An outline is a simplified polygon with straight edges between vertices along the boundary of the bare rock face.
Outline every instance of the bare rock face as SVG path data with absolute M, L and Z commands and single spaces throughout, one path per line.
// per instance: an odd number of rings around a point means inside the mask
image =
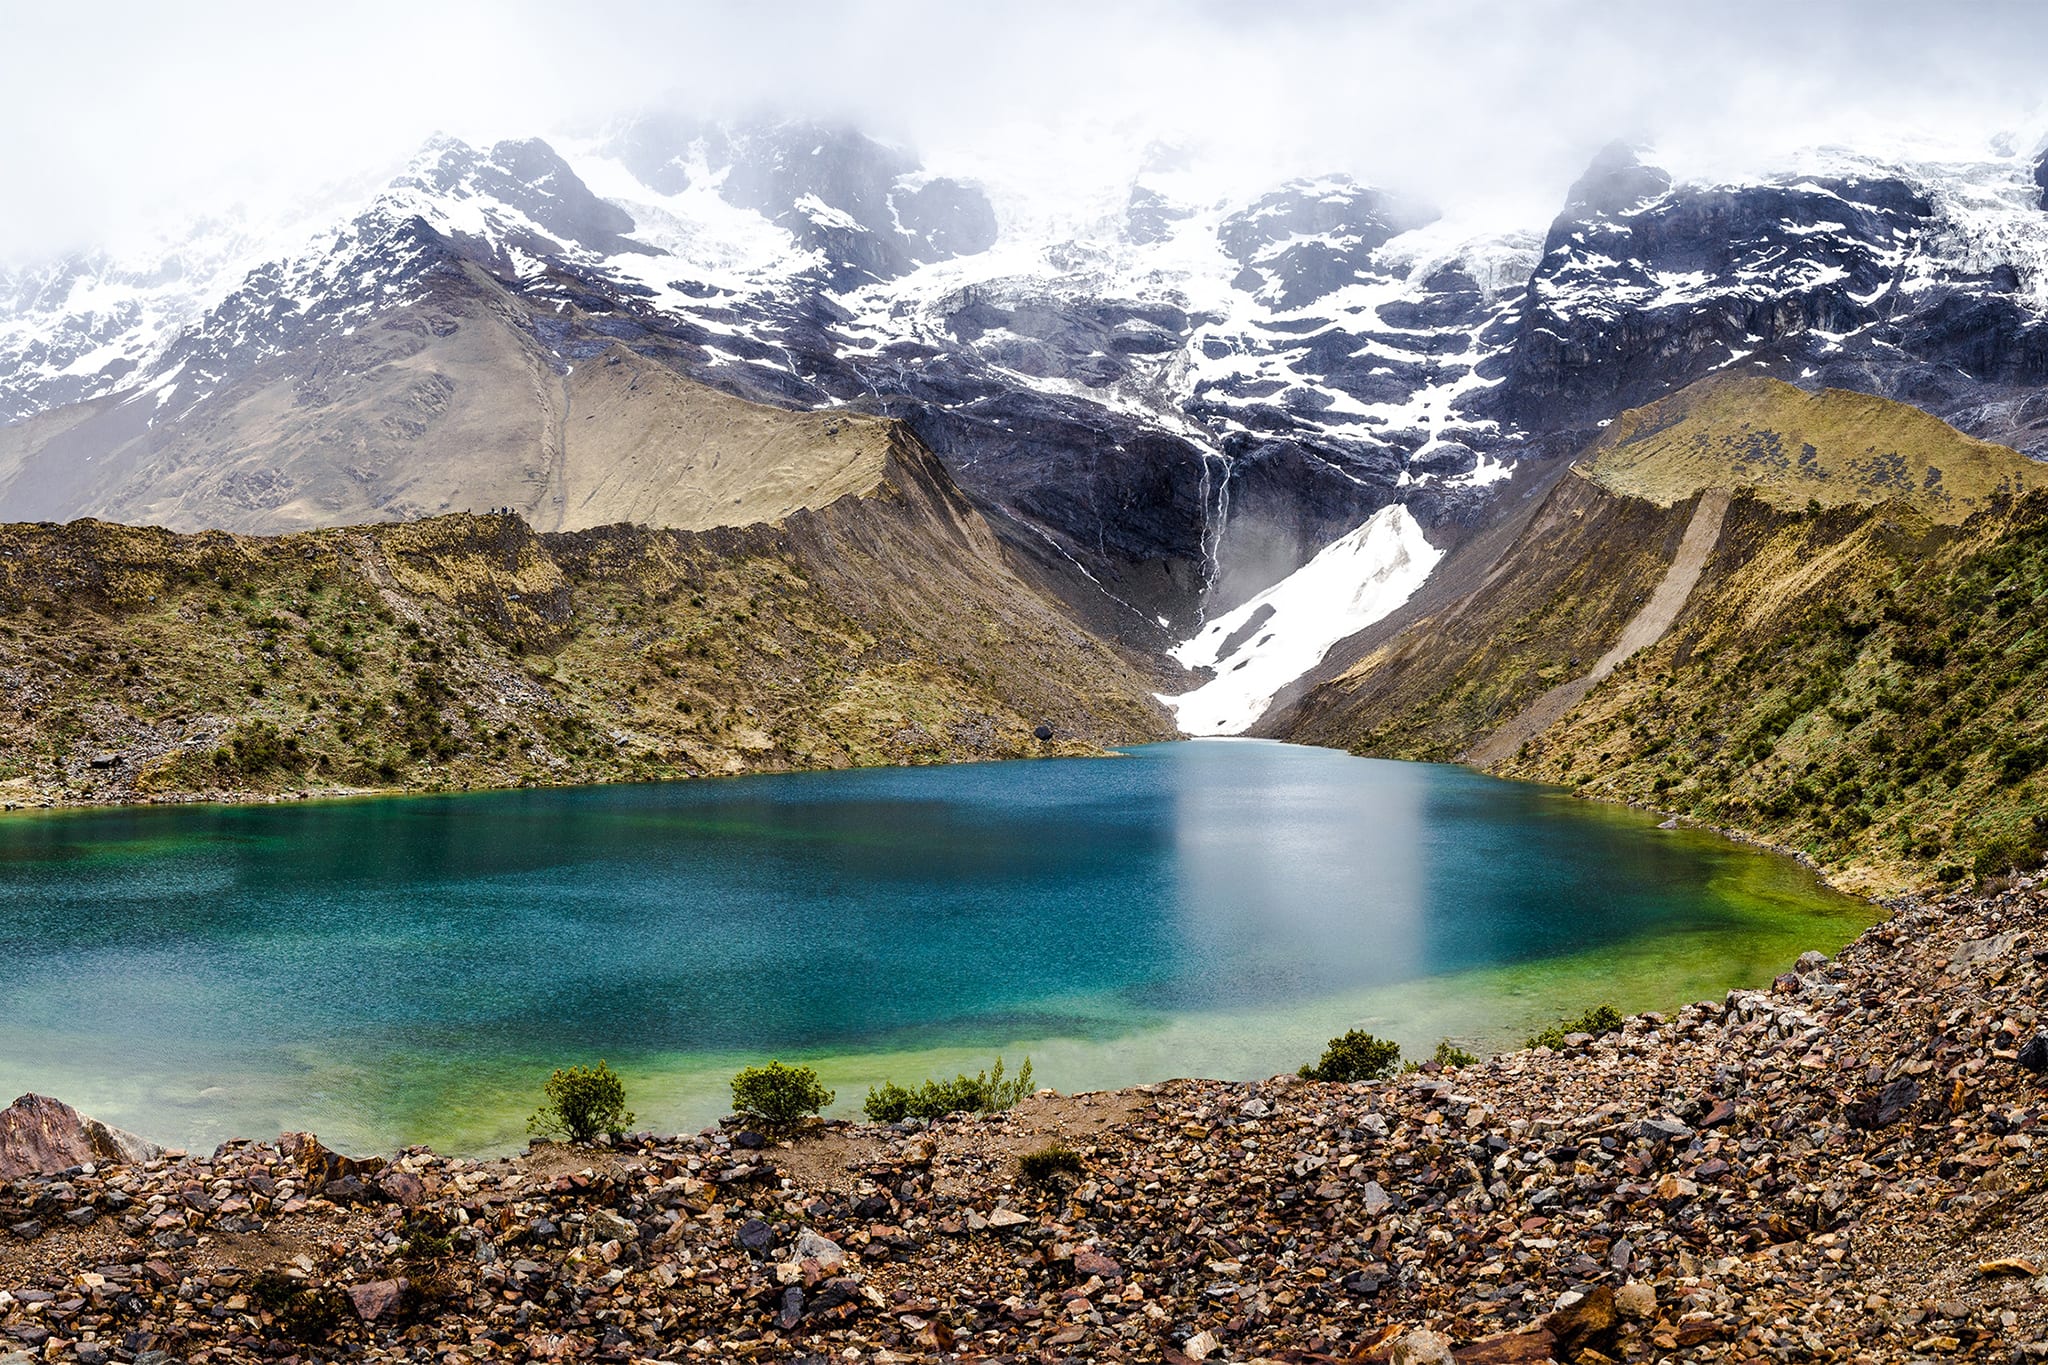
M 139 1137 L 85 1116 L 57 1099 L 28 1093 L 0 1112 L 0 1181 L 10 1181 L 33 1175 L 50 1174 L 89 1162 L 122 1164 L 144 1162 L 162 1154 L 162 1148 Z

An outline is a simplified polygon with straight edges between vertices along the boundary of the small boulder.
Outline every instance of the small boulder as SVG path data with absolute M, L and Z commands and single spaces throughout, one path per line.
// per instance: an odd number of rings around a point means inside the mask
M 1694 1137 L 1694 1130 L 1683 1122 L 1668 1116 L 1644 1118 L 1635 1125 L 1635 1134 L 1638 1138 L 1654 1142 L 1667 1143 L 1679 1143 L 1688 1142 Z
M 385 1164 L 381 1158 L 357 1159 L 344 1156 L 327 1147 L 312 1134 L 304 1132 L 288 1132 L 281 1135 L 278 1144 L 280 1153 L 297 1164 L 314 1192 L 322 1192 L 328 1184 L 351 1180 L 355 1183 L 348 1188 L 348 1198 L 359 1198 L 358 1189 L 366 1190 Z
M 31 1093 L 22 1096 L 0 1114 L 0 1182 L 59 1172 L 85 1163 L 124 1164 L 145 1162 L 161 1155 L 163 1149 L 141 1138 L 88 1117 L 56 1099 Z
M 1392 1365 L 1456 1365 L 1450 1341 L 1440 1334 L 1423 1329 L 1417 1329 L 1406 1334 L 1395 1341 L 1389 1358 Z
M 794 1258 L 799 1261 L 814 1260 L 825 1276 L 837 1275 L 844 1266 L 846 1254 L 837 1243 L 815 1232 L 806 1230 L 797 1237 L 793 1250 Z
M 406 1208 L 414 1208 L 424 1201 L 426 1194 L 423 1182 L 410 1172 L 394 1168 L 386 1170 L 376 1181 L 377 1188 L 390 1200 Z
M 1125 1276 L 1119 1263 L 1095 1247 L 1083 1247 L 1075 1252 L 1073 1263 L 1076 1278 L 1085 1281 L 1090 1278 L 1099 1278 L 1108 1283 L 1120 1282 Z
M 347 1293 L 357 1315 L 364 1323 L 373 1323 L 390 1314 L 397 1308 L 409 1286 L 407 1280 L 401 1278 L 370 1282 L 349 1287 Z
M 1584 1292 L 1570 1291 L 1561 1297 L 1558 1308 L 1543 1323 L 1571 1353 L 1575 1354 L 1590 1346 L 1596 1346 L 1612 1333 L 1619 1319 L 1615 1290 L 1608 1285 L 1599 1285 Z
M 1918 1078 L 1908 1075 L 1899 1078 L 1849 1107 L 1846 1117 L 1851 1126 L 1867 1131 L 1881 1129 L 1897 1123 L 1921 1098 L 1921 1090 Z
M 1615 1292 L 1614 1308 L 1620 1318 L 1630 1321 L 1646 1321 L 1654 1319 L 1657 1308 L 1657 1297 L 1653 1285 L 1638 1281 L 1628 1281 Z
M 1952 972 L 2003 958 L 2011 954 L 2021 938 L 2021 934 L 2015 931 L 1962 942 L 1949 960 L 1949 970 Z
M 586 1215 L 585 1228 L 588 1240 L 598 1242 L 615 1241 L 629 1243 L 637 1240 L 639 1233 L 636 1225 L 612 1210 L 599 1208 Z
M 773 1242 L 773 1231 L 769 1224 L 758 1218 L 749 1218 L 743 1222 L 737 1230 L 736 1239 L 740 1247 L 751 1256 L 758 1258 L 766 1254 Z
M 2038 1033 L 2020 1048 L 2016 1057 L 2018 1064 L 2034 1074 L 2048 1074 L 2048 1033 Z

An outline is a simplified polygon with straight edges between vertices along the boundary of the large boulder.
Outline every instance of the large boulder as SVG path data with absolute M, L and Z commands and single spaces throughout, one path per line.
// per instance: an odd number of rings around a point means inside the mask
M 24 1095 L 0 1113 L 0 1182 L 59 1172 L 84 1163 L 119 1164 L 148 1161 L 162 1154 L 162 1148 L 137 1136 L 87 1117 L 60 1101 L 33 1093 Z

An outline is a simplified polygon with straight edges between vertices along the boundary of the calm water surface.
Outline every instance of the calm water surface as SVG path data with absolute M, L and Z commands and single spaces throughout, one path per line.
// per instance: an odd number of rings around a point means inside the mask
M 0 1099 L 34 1088 L 154 1137 L 195 1146 L 301 1126 L 359 1150 L 425 1140 L 458 1152 L 517 1146 L 547 1068 L 604 1056 L 623 1074 L 643 1126 L 696 1127 L 723 1112 L 723 1081 L 738 1064 L 772 1055 L 818 1063 L 849 1113 L 874 1079 L 912 1080 L 1030 1051 L 1042 1082 L 1069 1090 L 1187 1075 L 1261 1076 L 1311 1060 L 1331 1034 L 1360 1024 L 1425 1052 L 1440 1035 L 1496 1046 L 1596 1001 L 1665 1007 L 1767 979 L 1806 947 L 1836 948 L 1874 917 L 1869 906 L 1824 891 L 1796 864 L 1694 833 L 1659 831 L 1643 816 L 1452 768 L 1362 760 L 1321 750 L 1239 740 L 1144 747 L 1124 757 L 284 806 L 120 810 L 0 818 Z

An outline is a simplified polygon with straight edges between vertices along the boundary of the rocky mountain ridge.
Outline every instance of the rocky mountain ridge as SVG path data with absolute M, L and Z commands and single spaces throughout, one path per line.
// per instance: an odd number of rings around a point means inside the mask
M 1936 165 L 1825 151 L 1788 174 L 1728 184 L 1679 183 L 1622 146 L 1600 153 L 1546 233 L 1473 229 L 1385 191 L 1333 175 L 1221 200 L 1186 157 L 1155 147 L 1136 160 L 1124 194 L 1094 219 L 1005 223 L 989 186 L 927 171 L 912 154 L 841 127 L 644 117 L 562 150 L 531 139 L 481 149 L 437 138 L 360 210 L 244 267 L 225 233 L 201 234 L 150 272 L 82 259 L 2 278 L 0 516 L 120 515 L 263 531 L 508 504 L 536 514 L 571 417 L 547 393 L 620 352 L 737 395 L 787 407 L 894 415 L 928 443 L 1009 547 L 1098 628 L 1150 649 L 1184 641 L 1398 502 L 1442 550 L 1474 533 L 1511 472 L 1579 448 L 1624 409 L 1726 367 L 1897 398 L 2025 453 L 2044 449 L 2048 228 L 2030 152 Z M 482 480 L 442 451 L 479 450 L 504 467 Z M 463 409 L 518 412 L 518 419 L 465 428 Z M 167 506 L 141 495 L 168 478 L 191 492 Z M 493 335 L 488 350 L 455 357 L 465 336 Z

